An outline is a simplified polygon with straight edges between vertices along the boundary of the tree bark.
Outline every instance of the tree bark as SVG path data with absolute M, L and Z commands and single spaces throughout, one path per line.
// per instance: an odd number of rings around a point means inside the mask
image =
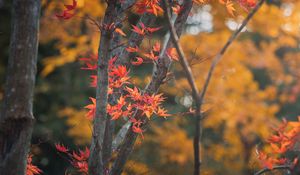
M 0 119 L 0 175 L 24 175 L 26 172 L 26 165 L 27 155 L 30 143 L 33 127 L 34 118 L 32 113 L 33 99 L 37 59 L 38 39 L 39 18 L 40 8 L 40 0 L 14 0 L 12 7 L 12 29 L 10 45 L 10 55 L 8 63 L 5 91 Z

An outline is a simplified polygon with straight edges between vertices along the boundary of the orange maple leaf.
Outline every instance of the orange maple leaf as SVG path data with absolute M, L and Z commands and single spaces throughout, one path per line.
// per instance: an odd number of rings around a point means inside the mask
M 149 27 L 144 28 L 146 29 L 146 31 L 150 32 L 148 33 L 153 33 L 161 29 L 161 27 L 159 27 L 153 28 Z
M 145 35 L 146 33 L 146 31 L 144 27 L 143 28 L 144 24 L 142 23 L 139 24 L 143 27 L 141 28 L 140 28 L 134 25 L 132 25 L 133 29 L 131 29 L 132 31 L 140 35 Z
M 155 52 L 160 52 L 161 48 L 161 46 L 159 42 L 155 42 L 155 44 L 153 46 L 152 50 Z
M 151 59 L 149 60 L 155 61 L 159 58 L 157 54 L 156 56 L 152 50 L 150 53 L 145 53 L 144 55 L 145 57 Z
M 234 13 L 235 9 L 233 5 L 233 2 L 229 0 L 229 1 L 226 2 L 226 8 L 228 12 L 231 16 L 235 16 Z
M 130 46 L 126 48 L 126 51 L 132 53 L 140 51 L 139 50 L 139 48 L 137 46 L 133 47 Z
M 86 115 L 87 118 L 91 120 L 94 118 L 96 110 L 96 99 L 91 97 L 89 98 L 92 102 L 92 104 L 90 104 L 84 107 L 84 108 L 89 109 L 89 110 Z
M 123 30 L 119 28 L 115 28 L 115 32 L 123 36 L 127 36 L 126 35 L 123 31 Z
M 166 52 L 167 56 L 172 60 L 178 61 L 179 60 L 176 49 L 174 48 L 168 48 Z
M 36 166 L 32 164 L 32 157 L 33 157 L 30 153 L 27 157 L 26 175 L 37 175 L 42 173 L 42 170 L 40 169 Z

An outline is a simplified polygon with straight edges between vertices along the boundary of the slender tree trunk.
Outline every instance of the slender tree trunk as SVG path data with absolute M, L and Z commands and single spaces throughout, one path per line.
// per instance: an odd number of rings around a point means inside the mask
M 108 103 L 108 84 L 109 86 L 108 77 L 108 64 L 111 54 L 110 46 L 111 46 L 113 36 L 112 35 L 113 29 L 109 28 L 110 25 L 114 23 L 117 18 L 117 0 L 111 0 L 107 2 L 107 7 L 103 21 L 101 31 L 101 36 L 98 51 L 97 85 L 96 92 L 96 111 L 95 118 L 93 122 L 93 130 L 92 141 L 90 149 L 91 153 L 89 159 L 89 175 L 98 175 L 107 174 L 108 168 L 103 166 L 108 164 L 108 160 L 111 154 L 111 149 L 110 147 L 112 138 L 111 135 L 110 126 L 106 126 L 106 124 L 110 125 L 110 122 L 107 122 L 109 119 L 107 115 L 106 107 Z
M 156 64 L 153 72 L 151 81 L 147 86 L 144 91 L 146 92 L 144 93 L 152 94 L 157 92 L 160 86 L 163 82 L 167 74 L 169 67 L 171 63 L 170 59 L 166 56 L 166 54 L 165 50 L 172 47 L 172 42 L 168 36 L 166 43 L 166 48 L 162 51 L 161 52 L 160 58 L 158 59 L 158 63 Z M 123 169 L 126 163 L 129 156 L 133 150 L 134 144 L 136 140 L 138 134 L 133 132 L 130 128 L 125 135 L 124 139 L 119 148 L 117 157 L 113 164 L 110 174 L 111 175 L 118 175 L 122 174 Z M 192 0 L 186 0 L 183 5 L 184 7 L 182 11 L 179 14 L 174 24 L 178 35 L 180 36 L 182 32 L 188 16 L 192 7 Z M 135 117 L 141 117 L 139 112 L 135 113 Z M 126 129 L 123 130 L 126 131 Z
M 40 10 L 40 0 L 14 0 L 12 7 L 12 29 L 10 45 L 10 55 L 8 63 L 5 91 L 2 108 L 0 119 L 0 175 L 24 175 L 26 170 L 26 160 L 31 138 L 33 127 L 34 118 L 32 112 L 32 107 L 33 91 L 35 82 L 36 66 L 37 59 L 38 37 L 39 16 Z

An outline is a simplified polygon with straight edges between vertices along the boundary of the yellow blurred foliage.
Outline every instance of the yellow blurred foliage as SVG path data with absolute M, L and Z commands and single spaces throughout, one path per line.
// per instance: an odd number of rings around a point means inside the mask
M 57 54 L 43 59 L 44 68 L 42 71 L 42 76 L 46 76 L 57 68 L 69 63 L 76 61 L 80 56 L 86 56 L 87 52 L 97 53 L 98 44 L 99 40 L 99 30 L 97 26 L 89 18 L 99 22 L 101 17 L 103 17 L 106 7 L 105 3 L 101 3 L 97 1 L 89 1 L 80 0 L 78 3 L 78 9 L 75 16 L 72 20 L 62 20 L 55 17 L 55 14 L 61 13 L 63 8 L 63 1 L 51 1 L 46 5 L 47 10 L 43 10 L 44 13 L 41 19 L 40 40 L 41 43 L 47 43 L 52 42 L 57 50 L 58 52 Z M 66 4 L 71 3 L 68 1 L 64 1 Z M 46 1 L 43 2 L 46 4 Z
M 64 117 L 66 118 L 66 122 L 69 127 L 67 134 L 74 138 L 76 144 L 81 145 L 85 145 L 90 143 L 91 135 L 92 131 L 91 122 L 85 117 L 86 111 L 84 110 L 77 110 L 73 108 L 69 107 L 68 107 L 59 111 L 59 113 L 58 113 L 60 117 Z

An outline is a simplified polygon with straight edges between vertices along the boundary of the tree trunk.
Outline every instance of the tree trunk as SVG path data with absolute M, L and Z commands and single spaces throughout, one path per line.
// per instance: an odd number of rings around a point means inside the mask
M 32 112 L 33 92 L 35 81 L 38 41 L 38 31 L 40 7 L 40 0 L 13 0 L 12 11 L 12 25 L 10 47 L 10 55 L 8 63 L 5 91 L 0 119 L 0 175 L 24 175 L 26 172 L 26 165 L 27 155 L 30 143 L 34 118 Z

